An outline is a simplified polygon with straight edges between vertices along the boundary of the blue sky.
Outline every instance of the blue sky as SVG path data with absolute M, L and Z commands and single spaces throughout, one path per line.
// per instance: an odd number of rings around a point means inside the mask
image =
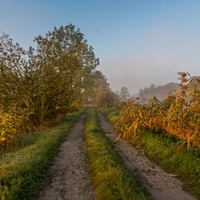
M 0 0 L 0 31 L 9 34 L 12 39 L 26 49 L 30 46 L 34 46 L 33 39 L 40 34 L 44 35 L 55 27 L 65 26 L 71 23 L 81 30 L 87 40 L 89 45 L 93 46 L 96 56 L 100 58 L 100 64 L 97 69 L 101 71 L 106 76 L 111 87 L 114 91 L 119 90 L 124 86 L 128 88 L 131 93 L 136 93 L 142 88 L 147 87 L 151 84 L 159 85 L 163 85 L 170 82 L 178 82 L 177 72 L 182 71 L 187 71 L 193 76 L 200 75 L 200 0 L 56 0 Z

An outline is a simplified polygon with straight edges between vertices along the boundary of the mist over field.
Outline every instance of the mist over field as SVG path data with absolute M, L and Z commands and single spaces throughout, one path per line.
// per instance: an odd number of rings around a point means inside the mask
M 33 41 L 34 37 L 40 34 L 44 36 L 46 32 L 54 27 L 64 26 L 71 23 L 81 30 L 88 42 L 94 49 L 96 57 L 100 58 L 100 65 L 96 68 L 106 76 L 113 91 L 119 90 L 123 87 L 127 87 L 131 93 L 138 93 L 139 90 L 152 84 L 157 86 L 166 84 L 170 82 L 178 82 L 177 71 L 189 72 L 193 76 L 200 75 L 199 69 L 200 63 L 200 29 L 198 25 L 200 18 L 200 1 L 196 0 L 190 1 L 184 0 L 170 1 L 141 1 L 131 0 L 124 1 L 104 0 L 84 2 L 80 0 L 76 0 L 72 2 L 62 0 L 57 3 L 52 1 L 48 2 L 35 1 L 31 2 L 22 0 L 18 2 L 4 1 L 0 1 L 0 14 L 1 22 L 0 31 L 6 33 L 23 47 L 27 50 L 30 45 L 35 47 Z
M 2 200 L 9 199 L 34 199 L 40 189 L 44 195 L 48 194 L 42 188 L 47 188 L 49 196 L 40 199 L 60 198 L 65 199 L 94 199 L 90 192 L 95 195 L 95 199 L 149 199 L 148 193 L 142 189 L 154 190 L 151 195 L 151 199 L 194 199 L 187 196 L 185 192 L 190 193 L 200 199 L 200 48 L 200 0 L 91 0 L 48 0 L 44 1 L 38 0 L 31 1 L 23 0 L 0 0 L 0 196 Z M 179 178 L 181 182 L 180 187 L 175 179 L 172 183 L 172 178 Z M 46 172 L 50 164 L 53 171 Z M 156 163 L 148 162 L 148 157 Z M 111 144 L 108 139 L 103 137 L 111 137 Z M 155 170 L 157 163 L 160 171 Z M 62 142 L 65 144 L 58 149 Z M 45 173 L 48 177 L 45 182 Z M 142 186 L 141 191 L 137 184 Z M 123 156 L 122 160 L 117 159 Z
M 160 24 L 160 27 L 155 28 L 152 30 L 147 30 L 147 32 L 132 38 L 131 42 L 125 46 L 118 46 L 117 50 L 118 54 L 115 58 L 104 60 L 99 67 L 106 76 L 111 86 L 115 90 L 119 90 L 123 86 L 128 87 L 131 93 L 137 93 L 139 90 L 152 84 L 159 86 L 172 82 L 178 83 L 179 82 L 177 73 L 181 71 L 188 72 L 193 76 L 200 75 L 199 69 L 200 61 L 199 57 L 200 49 L 199 47 L 200 39 L 197 32 L 187 35 L 176 28 L 173 29 L 173 24 L 163 27 L 163 24 Z
M 103 62 L 100 67 L 102 71 L 106 76 L 107 77 L 111 87 L 114 91 L 119 90 L 124 86 L 128 88 L 131 94 L 139 93 L 139 90 L 148 87 L 152 84 L 156 85 L 157 86 L 162 86 L 168 83 L 172 82 L 176 83 L 179 82 L 177 73 L 178 71 L 177 70 L 172 68 L 168 69 L 165 63 L 166 68 L 161 68 L 159 63 L 157 63 L 151 60 L 151 64 L 146 58 L 146 61 L 141 60 L 136 60 L 130 59 L 130 61 L 129 62 L 122 60 L 106 62 Z M 113 70 L 114 71 L 109 71 L 107 70 L 108 66 L 112 66 Z

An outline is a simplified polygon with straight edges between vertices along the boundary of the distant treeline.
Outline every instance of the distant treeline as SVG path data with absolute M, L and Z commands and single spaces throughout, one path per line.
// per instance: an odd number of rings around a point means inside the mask
M 152 84 L 148 87 L 143 88 L 145 89 L 140 89 L 139 93 L 139 97 L 144 98 L 153 98 L 151 97 L 156 96 L 158 100 L 162 101 L 163 100 L 165 99 L 170 95 L 174 94 L 175 90 L 180 86 L 178 85 L 180 84 L 171 82 L 163 86 L 156 86 L 153 84 Z

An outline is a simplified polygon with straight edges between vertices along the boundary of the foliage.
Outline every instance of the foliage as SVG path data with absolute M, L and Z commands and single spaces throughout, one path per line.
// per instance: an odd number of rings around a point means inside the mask
M 114 149 L 113 146 L 109 140 L 104 134 L 100 127 L 97 114 L 94 110 L 91 110 L 88 115 L 85 134 L 87 153 L 89 165 L 89 170 L 91 177 L 92 183 L 96 191 L 97 198 L 101 200 L 120 199 L 124 200 L 129 199 L 133 200 L 134 199 L 151 199 L 147 193 L 144 188 L 140 186 L 138 182 L 128 170 L 123 163 L 121 159 Z
M 199 164 L 200 160 L 200 150 L 191 145 L 189 150 L 180 139 L 175 136 L 170 134 L 170 135 L 160 131 L 154 132 L 156 131 L 147 131 L 143 130 L 139 132 L 141 133 L 137 133 L 137 137 L 133 137 L 133 133 L 129 139 L 130 141 L 135 146 L 139 147 L 144 151 L 145 155 L 151 158 L 155 162 L 161 166 L 165 171 L 167 173 L 172 176 L 175 176 L 181 179 L 184 183 L 184 188 L 199 199 L 200 199 L 200 168 Z M 101 112 L 108 118 L 110 122 L 114 124 L 116 122 L 116 118 L 119 118 L 119 113 L 114 109 L 102 109 Z
M 95 57 L 92 47 L 88 45 L 79 29 L 75 30 L 74 26 L 70 24 L 69 26 L 61 27 L 58 29 L 54 28 L 53 32 L 48 32 L 45 37 L 39 36 L 34 39 L 38 43 L 37 50 L 37 54 L 33 56 L 31 55 L 31 66 L 27 69 L 32 71 L 31 75 L 33 75 L 32 79 L 39 81 L 33 92 L 34 96 L 32 98 L 33 102 L 38 101 L 34 108 L 36 117 L 42 123 L 47 119 L 54 117 L 59 113 L 63 114 L 78 107 L 82 101 L 84 92 L 88 90 L 87 82 L 93 77 L 91 75 L 97 64 L 97 60 Z
M 188 148 L 192 145 L 194 145 L 198 148 L 200 148 L 200 136 L 199 131 L 200 119 L 199 108 L 200 92 L 197 88 L 199 87 L 200 82 L 197 78 L 196 84 L 190 85 L 190 90 L 188 90 L 188 86 L 184 84 L 187 82 L 187 73 L 181 72 L 180 77 L 181 82 L 180 84 L 180 88 L 176 90 L 176 96 L 170 96 L 162 102 L 161 102 L 155 97 L 150 101 L 146 104 L 139 104 L 129 101 L 125 107 L 121 111 L 120 115 L 116 121 L 115 127 L 120 137 L 129 140 L 134 137 L 136 139 L 138 134 L 143 131 L 150 130 L 156 132 L 166 132 L 167 134 L 174 135 L 183 141 L 178 151 L 182 149 L 180 148 L 186 144 L 187 144 Z
M 19 128 L 21 127 L 22 119 L 22 118 L 17 117 L 17 118 L 10 112 L 11 113 L 6 113 L 2 110 L 0 110 L 0 148 L 1 146 L 4 150 L 5 149 L 9 148 L 11 142 L 11 145 L 14 139 L 15 141 L 18 134 Z
M 120 97 L 121 101 L 125 102 L 130 96 L 129 92 L 127 87 L 122 87 L 120 91 Z
M 91 103 L 95 104 L 95 105 L 107 107 L 112 105 L 116 102 L 117 98 L 116 94 L 110 89 L 109 82 L 108 84 L 106 77 L 101 73 L 103 72 L 98 71 L 94 71 L 93 73 L 94 83 L 92 88 L 91 86 L 91 91 L 89 92 L 88 97 Z
M 1 137 L 0 146 L 2 141 L 5 143 L 8 138 L 15 140 L 16 133 L 21 134 L 31 131 L 37 127 L 47 125 L 60 114 L 64 115 L 69 112 L 76 110 L 80 107 L 82 102 L 85 97 L 93 78 L 92 74 L 99 62 L 95 57 L 92 47 L 87 44 L 87 41 L 82 33 L 71 24 L 67 26 L 58 28 L 55 28 L 47 33 L 45 37 L 38 35 L 34 40 L 37 44 L 36 50 L 30 46 L 26 52 L 18 43 L 14 44 L 12 39 L 5 33 L 0 39 L 0 104 L 4 114 L 1 116 L 2 120 L 7 116 L 12 115 L 16 122 L 20 122 L 16 127 L 16 131 L 11 131 L 9 123 L 7 124 L 7 128 L 3 125 L 7 132 L 6 134 L 13 137 L 3 137 L 4 133 L 0 133 Z
M 48 130 L 35 134 L 33 138 L 29 141 L 27 145 L 24 144 L 24 147 L 12 153 L 7 153 L 0 157 L 0 196 L 2 200 L 9 200 L 18 199 L 23 200 L 34 199 L 38 192 L 41 181 L 45 174 L 47 168 L 52 162 L 61 143 L 65 137 L 68 130 L 70 126 L 74 124 L 74 123 L 83 111 L 84 110 L 74 113 L 68 115 L 67 120 Z

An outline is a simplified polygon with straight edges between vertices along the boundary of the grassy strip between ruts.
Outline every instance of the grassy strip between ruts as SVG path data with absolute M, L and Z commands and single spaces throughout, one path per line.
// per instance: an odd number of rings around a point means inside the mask
M 176 138 L 163 133 L 144 132 L 137 135 L 137 138 L 132 137 L 132 143 L 138 146 L 143 149 L 146 155 L 147 155 L 165 170 L 172 173 L 176 173 L 179 178 L 185 183 L 185 189 L 195 196 L 200 200 L 200 151 L 193 149 L 188 150 L 186 147 L 177 152 L 177 150 L 180 145 L 180 141 Z M 117 119 L 116 118 L 115 114 L 110 115 L 113 111 L 113 109 L 102 109 L 102 113 L 108 118 L 109 114 L 111 117 L 108 119 L 113 123 L 113 119 Z
M 4 154 L 0 159 L 0 194 L 1 200 L 24 200 L 33 199 L 37 193 L 42 179 L 48 167 L 52 162 L 57 152 L 69 129 L 69 127 L 73 125 L 77 119 L 83 112 L 83 109 L 81 111 L 67 115 L 67 119 L 49 130 L 43 131 L 37 134 L 33 140 L 33 143 L 15 152 Z
M 87 154 L 89 165 L 89 171 L 91 178 L 91 182 L 95 189 L 97 198 L 99 200 L 139 200 L 150 199 L 148 194 L 144 187 L 142 187 L 136 179 L 130 172 L 123 163 L 121 159 L 115 150 L 114 147 L 110 141 L 105 135 L 100 126 L 97 114 L 94 109 L 89 112 L 86 125 L 85 136 L 87 147 Z

